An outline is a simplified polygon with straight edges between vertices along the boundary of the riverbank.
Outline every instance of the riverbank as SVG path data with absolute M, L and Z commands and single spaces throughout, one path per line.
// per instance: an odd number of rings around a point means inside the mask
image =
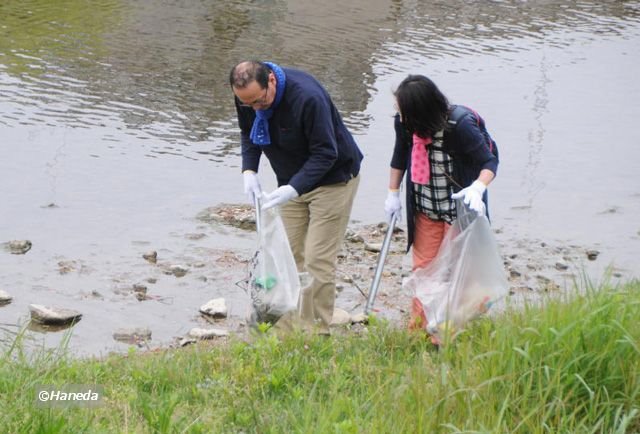
M 356 332 L 326 338 L 307 335 L 291 335 L 280 340 L 271 335 L 257 335 L 248 342 L 228 337 L 214 345 L 203 343 L 182 349 L 112 355 L 104 359 L 74 359 L 63 353 L 42 351 L 28 358 L 21 350 L 20 342 L 0 353 L 1 402 L 0 425 L 8 432 L 287 432 L 448 432 L 471 431 L 525 433 L 560 432 L 637 432 L 640 428 L 640 322 L 640 284 L 636 281 L 620 287 L 605 286 L 566 293 L 561 298 L 546 298 L 543 305 L 509 309 L 503 315 L 475 320 L 466 331 L 439 351 L 419 334 L 409 334 L 385 321 L 377 320 Z M 48 403 L 36 402 L 36 385 L 47 385 L 54 390 L 68 384 L 99 385 L 100 401 L 93 408 L 80 408 L 69 405 L 47 409 Z
M 0 306 L 1 321 L 0 338 L 10 340 L 26 325 L 25 341 L 29 346 L 57 348 L 64 337 L 64 329 L 39 326 L 29 322 L 29 304 L 38 304 L 75 310 L 84 316 L 73 328 L 69 347 L 70 353 L 80 357 L 104 355 L 110 352 L 126 353 L 131 348 L 155 349 L 179 346 L 192 340 L 193 329 L 215 330 L 217 334 L 246 335 L 250 299 L 241 287 L 248 274 L 249 261 L 255 250 L 256 234 L 252 207 L 242 204 L 221 204 L 202 210 L 178 230 L 132 243 L 121 257 L 104 257 L 92 251 L 81 256 L 51 255 L 36 239 L 22 255 L 3 252 L 17 271 L 5 276 L 5 290 L 12 299 L 10 304 Z M 601 263 L 598 252 L 591 247 L 556 243 L 548 239 L 526 240 L 494 228 L 510 286 L 509 301 L 518 303 L 539 298 L 545 294 L 560 294 L 582 281 L 588 265 Z M 363 311 L 379 255 L 378 251 L 386 231 L 386 223 L 368 224 L 351 221 L 338 262 L 336 304 L 343 324 Z M 411 265 L 410 255 L 405 254 L 406 236 L 402 223 L 394 234 L 374 307 L 376 315 L 402 328 L 406 321 L 411 295 L 402 289 L 402 279 L 409 274 Z M 210 300 L 224 298 L 227 309 L 227 317 L 215 318 L 201 314 L 199 308 Z M 609 275 L 619 281 L 623 275 L 612 269 Z M 128 330 L 133 339 L 124 339 Z

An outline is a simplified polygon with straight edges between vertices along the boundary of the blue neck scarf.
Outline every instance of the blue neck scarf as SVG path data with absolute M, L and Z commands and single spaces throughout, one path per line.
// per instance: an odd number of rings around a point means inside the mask
M 268 62 L 263 62 L 271 68 L 275 75 L 277 84 L 276 85 L 276 93 L 274 101 L 267 110 L 255 110 L 256 115 L 250 134 L 250 138 L 254 144 L 261 146 L 270 145 L 271 143 L 269 131 L 269 125 L 268 121 L 272 117 L 274 110 L 278 105 L 282 98 L 284 93 L 286 77 L 284 71 L 279 66 L 274 63 Z

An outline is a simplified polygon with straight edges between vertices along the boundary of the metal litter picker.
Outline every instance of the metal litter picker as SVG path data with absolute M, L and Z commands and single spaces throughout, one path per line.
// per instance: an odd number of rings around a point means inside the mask
M 398 213 L 393 213 L 384 239 L 378 259 L 373 280 L 368 295 L 367 303 L 364 311 L 365 315 L 369 315 L 378 291 L 384 265 L 388 251 L 390 246 L 391 240 L 398 216 Z
M 255 215 L 256 221 L 256 230 L 259 236 L 261 228 L 261 201 L 259 196 L 254 194 L 253 196 L 254 198 Z

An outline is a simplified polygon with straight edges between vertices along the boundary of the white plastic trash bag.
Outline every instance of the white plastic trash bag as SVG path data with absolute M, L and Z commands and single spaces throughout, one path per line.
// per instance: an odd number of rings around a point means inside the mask
M 447 232 L 436 257 L 426 268 L 418 269 L 403 281 L 403 287 L 414 294 L 412 320 L 416 320 L 416 307 L 423 309 L 417 322 L 419 328 L 423 328 L 434 337 L 434 342 L 442 342 L 444 332 L 450 335 L 463 328 L 468 321 L 484 313 L 498 300 L 506 295 L 509 287 L 496 241 L 486 216 L 478 216 L 459 200 L 456 204 L 458 212 L 458 217 Z
M 250 317 L 250 323 L 254 325 L 263 322 L 274 324 L 281 316 L 287 312 L 298 309 L 298 301 L 300 294 L 300 283 L 295 262 L 281 218 L 275 208 L 261 212 L 261 226 L 258 230 L 258 248 L 250 265 L 248 285 L 248 290 L 252 304 L 252 311 Z

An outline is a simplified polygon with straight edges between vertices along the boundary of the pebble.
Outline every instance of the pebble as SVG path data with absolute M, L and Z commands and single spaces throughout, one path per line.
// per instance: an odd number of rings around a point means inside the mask
M 593 250 L 593 249 L 591 250 L 587 250 L 586 253 L 588 259 L 592 261 L 596 260 L 600 252 L 597 250 Z
M 142 257 L 146 260 L 151 263 L 157 263 L 157 252 L 155 251 L 150 251 L 148 252 L 143 254 Z

